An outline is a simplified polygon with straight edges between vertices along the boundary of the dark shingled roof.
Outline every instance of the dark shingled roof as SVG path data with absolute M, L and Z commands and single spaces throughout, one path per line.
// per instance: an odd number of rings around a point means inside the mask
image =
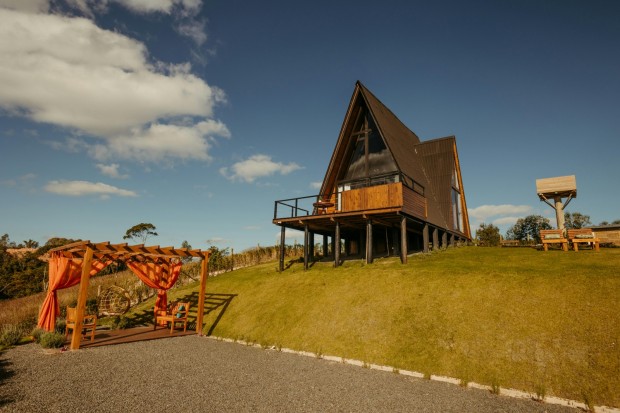
M 452 177 L 457 167 L 456 162 L 456 140 L 453 136 L 422 142 L 418 136 L 400 121 L 396 115 L 362 84 L 357 81 L 341 130 L 340 134 L 325 177 L 321 193 L 330 193 L 334 188 L 340 168 L 343 163 L 349 143 L 348 139 L 360 105 L 364 105 L 369 111 L 381 136 L 392 155 L 398 169 L 424 187 L 428 213 L 427 221 L 437 227 L 455 230 L 452 218 L 451 190 L 452 184 Z M 471 237 L 466 224 L 464 236 Z M 464 207 L 465 220 L 467 212 Z

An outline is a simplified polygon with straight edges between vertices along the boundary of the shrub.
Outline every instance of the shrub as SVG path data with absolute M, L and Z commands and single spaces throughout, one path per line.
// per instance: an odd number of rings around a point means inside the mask
M 60 319 L 56 321 L 55 332 L 62 334 L 64 334 L 66 325 L 66 320 L 64 319 Z
M 21 327 L 17 325 L 11 324 L 7 324 L 2 327 L 0 335 L 0 345 L 4 347 L 14 346 L 14 345 L 18 344 L 21 339 L 23 335 L 23 331 Z
M 45 333 L 46 331 L 38 327 L 36 327 L 32 330 L 31 334 L 35 343 L 40 343 L 40 341 L 41 335 Z
M 46 332 L 40 335 L 40 343 L 42 347 L 47 348 L 59 348 L 64 346 L 65 340 L 65 335 L 60 333 L 54 332 Z
M 126 317 L 122 316 L 121 316 L 118 321 L 117 326 L 118 329 L 126 329 L 131 327 L 132 325 L 131 320 Z

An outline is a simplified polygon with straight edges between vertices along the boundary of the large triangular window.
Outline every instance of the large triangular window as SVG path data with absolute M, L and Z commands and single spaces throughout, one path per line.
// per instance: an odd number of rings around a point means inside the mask
M 350 182 L 360 180 L 364 181 L 376 177 L 392 174 L 398 171 L 393 158 L 385 143 L 379 133 L 372 117 L 368 115 L 365 110 L 359 116 L 350 139 L 350 143 L 353 147 L 349 163 L 342 180 Z

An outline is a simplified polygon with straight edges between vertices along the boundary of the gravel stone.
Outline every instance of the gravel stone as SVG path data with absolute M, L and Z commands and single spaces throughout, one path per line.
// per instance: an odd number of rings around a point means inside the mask
M 209 339 L 197 336 L 185 336 L 72 351 L 46 350 L 35 344 L 19 346 L 0 354 L 0 412 L 170 412 L 460 412 L 577 412 L 572 408 L 494 395 L 487 391 L 353 366 L 336 362 Z

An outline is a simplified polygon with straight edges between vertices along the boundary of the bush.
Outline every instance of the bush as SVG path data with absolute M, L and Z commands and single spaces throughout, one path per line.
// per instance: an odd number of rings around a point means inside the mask
M 40 343 L 42 347 L 47 348 L 59 348 L 64 346 L 65 340 L 65 335 L 60 333 L 54 332 L 46 332 L 41 334 L 39 343 Z
M 18 344 L 24 334 L 22 329 L 20 326 L 12 324 L 7 324 L 2 327 L 0 335 L 0 345 L 4 347 L 14 346 L 14 345 Z
M 31 334 L 35 343 L 40 343 L 40 341 L 41 335 L 45 333 L 46 331 L 38 327 L 36 327 L 32 330 Z
M 66 320 L 64 319 L 60 319 L 56 321 L 55 332 L 62 334 L 64 334 L 66 325 Z

